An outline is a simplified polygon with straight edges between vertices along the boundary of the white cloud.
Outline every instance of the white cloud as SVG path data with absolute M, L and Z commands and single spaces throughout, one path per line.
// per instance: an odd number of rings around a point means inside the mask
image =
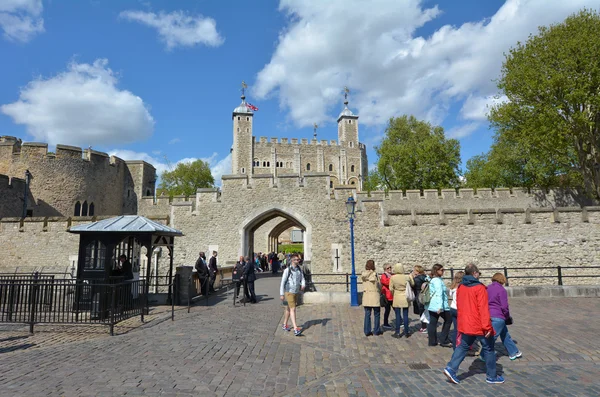
M 165 42 L 168 49 L 172 49 L 179 46 L 184 47 L 189 47 L 201 44 L 214 47 L 220 46 L 224 41 L 223 37 L 219 34 L 216 28 L 216 22 L 214 19 L 200 15 L 190 16 L 182 11 L 176 11 L 169 13 L 161 12 L 157 13 L 129 10 L 120 13 L 119 17 L 127 20 L 141 23 L 156 29 L 161 39 Z
M 253 93 L 259 97 L 278 96 L 281 107 L 289 112 L 290 119 L 298 126 L 309 126 L 314 122 L 321 123 L 332 120 L 328 112 L 341 110 L 341 89 L 345 84 L 351 88 L 350 107 L 358 110 L 362 124 L 381 126 L 392 116 L 411 114 L 438 124 L 448 116 L 451 106 L 469 98 L 460 117 L 475 122 L 484 120 L 485 105 L 497 91 L 494 81 L 499 75 L 505 52 L 519 41 L 525 41 L 529 34 L 537 32 L 537 26 L 560 22 L 567 16 L 586 6 L 593 8 L 598 5 L 598 0 L 508 0 L 491 18 L 458 26 L 442 26 L 429 37 L 417 37 L 414 32 L 444 11 L 436 7 L 425 8 L 421 0 L 408 0 L 401 2 L 394 0 L 308 0 L 300 2 L 292 0 L 280 0 L 280 10 L 288 15 L 288 26 L 281 32 L 276 49 L 269 62 L 258 74 Z
M 44 22 L 41 16 L 43 9 L 42 0 L 0 0 L 0 27 L 4 33 L 4 37 L 9 40 L 23 42 L 29 42 L 36 34 L 44 32 Z
M 143 152 L 138 152 L 127 150 L 116 149 L 109 151 L 109 155 L 118 157 L 124 160 L 143 160 L 153 165 L 156 168 L 158 177 L 165 171 L 173 170 L 179 163 L 189 163 L 197 160 L 199 158 L 183 158 L 172 164 L 165 156 L 161 159 Z M 229 154 L 221 160 L 218 159 L 218 153 L 214 152 L 211 156 L 200 158 L 204 161 L 208 163 L 216 185 L 221 186 L 221 179 L 222 175 L 226 175 L 231 173 L 231 154 Z
M 469 95 L 462 106 L 460 113 L 461 117 L 468 120 L 483 121 L 487 120 L 487 117 L 491 107 L 496 104 L 507 101 L 507 97 L 503 95 L 499 98 L 492 95 L 486 97 L 471 95 Z
M 29 133 L 39 140 L 53 145 L 58 143 L 85 146 L 91 145 L 128 143 L 147 138 L 152 135 L 154 124 L 153 119 L 141 98 L 126 90 L 122 90 L 117 87 L 118 77 L 108 66 L 107 59 L 98 59 L 92 64 L 71 63 L 66 71 L 50 78 L 45 79 L 41 77 L 30 82 L 20 91 L 20 97 L 16 102 L 0 106 L 0 111 L 11 117 L 15 123 L 25 125 Z
M 452 138 L 459 139 L 468 136 L 482 126 L 482 123 L 478 122 L 473 122 L 466 124 L 462 125 L 452 128 L 445 132 L 446 138 Z
M 170 145 L 175 144 L 181 142 L 181 139 L 179 138 L 175 138 L 171 139 L 168 143 Z

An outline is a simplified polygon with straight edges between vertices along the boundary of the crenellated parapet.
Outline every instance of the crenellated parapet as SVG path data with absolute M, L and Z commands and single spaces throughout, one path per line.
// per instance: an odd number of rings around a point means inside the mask
M 24 178 L 27 171 L 31 177 L 28 199 L 28 209 L 36 216 L 114 215 L 137 213 L 138 199 L 144 196 L 153 194 L 156 177 L 156 169 L 151 165 L 142 161 L 127 161 L 90 148 L 84 149 L 80 147 L 58 144 L 53 152 L 49 151 L 48 143 L 24 142 L 17 138 L 3 135 L 0 139 L 0 173 L 11 177 Z M 11 215 L 20 216 L 23 210 L 15 211 L 14 197 L 0 197 L 0 217 Z
M 300 139 L 296 138 L 286 138 L 270 137 L 261 136 L 257 141 L 255 136 L 253 137 L 255 145 L 265 145 L 271 147 L 274 145 L 305 145 L 335 146 L 339 146 L 337 140 L 322 140 L 303 138 Z
M 591 206 L 596 205 L 595 201 L 575 190 L 565 189 L 551 189 L 547 190 L 520 188 L 498 188 L 494 189 L 486 188 L 474 189 L 465 188 L 459 189 L 389 191 L 388 192 L 378 191 L 357 193 L 358 202 L 367 202 L 380 201 L 385 209 L 389 210 L 404 209 L 436 209 L 447 208 L 451 209 L 480 208 L 503 208 L 556 207 Z

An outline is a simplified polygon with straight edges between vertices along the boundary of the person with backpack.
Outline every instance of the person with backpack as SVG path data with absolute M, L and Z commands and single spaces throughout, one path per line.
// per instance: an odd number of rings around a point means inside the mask
M 428 285 L 430 301 L 428 308 L 430 319 L 428 326 L 428 346 L 437 346 L 438 342 L 437 333 L 437 326 L 440 316 L 444 321 L 440 337 L 441 341 L 439 346 L 446 347 L 453 347 L 449 337 L 449 333 L 452 322 L 452 317 L 448 300 L 447 288 L 442 278 L 444 271 L 442 264 L 434 264 L 431 271 L 431 279 Z
M 420 294 L 423 286 L 427 281 L 427 277 L 424 270 L 423 266 L 419 265 L 415 265 L 413 269 L 412 275 L 414 280 L 414 293 L 416 298 L 413 302 L 413 308 L 414 314 L 418 315 L 421 321 L 421 325 L 419 331 L 421 333 L 427 333 L 427 329 L 428 319 L 426 322 L 426 317 L 424 316 L 425 310 L 424 302 L 420 298 Z
M 465 358 L 470 347 L 476 340 L 480 340 L 486 364 L 486 382 L 490 384 L 500 384 L 505 382 L 504 378 L 497 374 L 496 361 L 496 354 L 494 348 L 494 338 L 495 334 L 490 315 L 488 292 L 485 286 L 478 280 L 480 275 L 478 268 L 475 264 L 470 263 L 465 268 L 465 275 L 457 290 L 458 331 L 461 335 L 451 359 L 443 371 L 449 381 L 456 384 L 460 383 L 457 373 L 459 366 Z
M 300 258 L 297 253 L 291 256 L 291 266 L 284 270 L 280 286 L 280 298 L 285 306 L 284 317 L 284 322 L 282 325 L 282 329 L 289 332 L 291 329 L 288 325 L 288 320 L 291 320 L 293 327 L 295 336 L 300 336 L 303 330 L 297 325 L 296 316 L 297 297 L 300 291 L 304 291 L 305 285 L 305 281 L 303 273 L 299 267 Z

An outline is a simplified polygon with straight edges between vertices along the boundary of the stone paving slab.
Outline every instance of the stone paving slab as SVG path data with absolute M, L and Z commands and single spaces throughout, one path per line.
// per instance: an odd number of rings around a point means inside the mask
M 599 298 L 569 298 L 511 299 L 511 306 L 515 323 L 510 328 L 511 334 L 524 354 L 522 359 L 510 362 L 503 348 L 499 348 L 498 368 L 508 378 L 504 385 L 485 384 L 485 367 L 473 357 L 467 357 L 458 373 L 462 380 L 460 386 L 448 383 L 441 370 L 451 355 L 451 348 L 427 347 L 427 336 L 418 333 L 407 339 L 393 340 L 390 331 L 379 337 L 365 337 L 362 332 L 363 309 L 347 305 L 301 306 L 297 311 L 305 330 L 301 338 L 280 329 L 282 309 L 278 296 L 278 278 L 262 278 L 255 285 L 261 301 L 255 305 L 233 306 L 231 295 L 222 295 L 193 307 L 189 315 L 186 310 L 178 310 L 175 321 L 156 321 L 113 337 L 91 333 L 63 332 L 58 329 L 42 333 L 34 348 L 1 350 L 15 343 L 29 343 L 18 339 L 10 340 L 12 334 L 0 326 L 0 395 L 21 396 L 113 396 L 117 395 L 152 396 L 401 396 L 600 396 L 600 344 L 596 341 L 600 318 L 592 315 L 600 305 Z M 416 327 L 416 315 L 410 325 Z

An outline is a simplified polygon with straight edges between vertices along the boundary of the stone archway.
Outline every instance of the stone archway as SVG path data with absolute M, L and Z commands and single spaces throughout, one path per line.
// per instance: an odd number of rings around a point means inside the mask
M 271 230 L 269 234 L 269 240 L 273 242 L 275 247 L 277 246 L 280 235 L 287 230 L 293 227 L 302 228 L 300 224 L 293 220 L 289 219 L 285 219 Z
M 278 217 L 284 218 L 293 226 L 297 226 L 305 231 L 303 239 L 304 251 L 304 261 L 310 261 L 312 256 L 312 226 L 303 215 L 290 208 L 278 206 L 276 205 L 254 211 L 247 217 L 243 221 L 239 230 L 240 240 L 240 250 L 238 255 L 251 255 L 253 250 L 254 242 L 254 231 L 267 222 Z

